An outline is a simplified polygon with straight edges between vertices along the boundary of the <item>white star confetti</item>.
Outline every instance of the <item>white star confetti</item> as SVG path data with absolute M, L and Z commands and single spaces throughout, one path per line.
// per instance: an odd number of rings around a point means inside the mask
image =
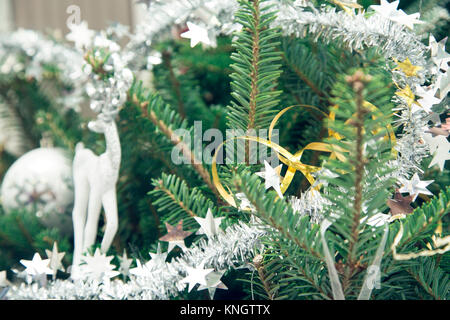
M 433 180 L 425 181 L 421 181 L 417 173 L 415 173 L 411 179 L 412 180 L 400 179 L 402 186 L 399 190 L 399 192 L 403 193 L 407 193 L 410 195 L 415 195 L 412 201 L 415 201 L 419 193 L 420 194 L 429 195 L 433 195 L 426 187 L 433 182 L 435 181 Z
M 129 275 L 130 267 L 133 261 L 133 259 L 128 259 L 126 251 L 124 249 L 122 257 L 118 257 L 120 262 L 120 264 L 119 271 L 122 275 L 127 276 Z
M 281 164 L 277 167 L 276 168 L 272 168 L 269 163 L 265 160 L 264 162 L 265 164 L 265 170 L 261 172 L 255 174 L 265 179 L 265 189 L 269 189 L 269 188 L 273 187 L 275 191 L 276 191 L 280 198 L 283 198 L 283 195 L 281 191 L 281 185 L 280 187 L 281 179 L 280 174 L 282 166 Z
M 53 245 L 52 251 L 45 249 L 46 253 L 48 258 L 49 258 L 49 266 L 52 271 L 53 269 L 53 278 L 55 278 L 58 270 L 62 271 L 62 272 L 66 271 L 62 264 L 62 260 L 65 254 L 64 252 L 60 253 L 58 250 L 57 244 L 55 241 Z
M 420 13 L 416 13 L 408 15 L 402 10 L 397 9 L 399 2 L 398 0 L 390 3 L 386 0 L 381 0 L 380 5 L 371 5 L 370 7 L 376 12 L 385 18 L 398 23 L 407 27 L 413 29 L 414 24 L 423 24 L 424 22 L 417 19 L 420 17 Z
M 206 276 L 215 270 L 213 269 L 204 269 L 204 263 L 203 263 L 197 268 L 193 268 L 188 266 L 186 267 L 187 275 L 181 282 L 183 283 L 187 283 L 189 286 L 188 291 L 189 289 L 189 292 L 194 288 L 196 284 L 201 284 L 199 285 L 208 286 Z
M 200 291 L 202 290 L 209 289 L 208 290 L 211 300 L 213 300 L 216 290 L 219 289 L 227 290 L 228 289 L 222 281 L 220 280 L 226 271 L 227 270 L 223 270 L 221 271 L 217 271 L 209 273 L 206 277 L 206 285 L 200 285 L 198 289 L 196 290 Z
M 215 41 L 210 38 L 209 34 L 207 29 L 190 22 L 186 22 L 189 29 L 190 30 L 180 35 L 182 38 L 186 38 L 191 40 L 191 48 L 195 47 L 198 43 L 202 43 L 206 45 L 206 46 L 210 46 L 215 47 L 216 45 Z
M 441 142 L 438 146 L 429 167 L 430 168 L 437 164 L 442 172 L 444 170 L 445 162 L 450 159 L 450 144 L 447 139 L 443 136 L 438 136 L 435 138 L 439 138 Z
M 420 106 L 427 112 L 430 113 L 432 112 L 432 106 L 438 104 L 443 100 L 435 96 L 438 88 L 437 87 L 433 87 L 426 89 L 424 87 L 420 86 L 416 86 L 416 95 L 422 98 L 417 100 L 417 102 L 421 105 L 416 109 L 420 109 Z M 416 106 L 415 103 L 414 106 Z
M 47 275 L 48 274 L 53 274 L 53 270 L 49 268 L 49 266 L 50 260 L 48 259 L 42 260 L 42 259 L 39 254 L 40 253 L 35 253 L 32 260 L 23 260 L 25 259 L 20 260 L 20 263 L 26 267 L 25 272 L 29 275 L 35 277 L 43 274 Z
M 114 271 L 115 266 L 110 263 L 114 257 L 112 256 L 107 257 L 106 254 L 102 254 L 99 248 L 97 248 L 93 256 L 88 255 L 81 257 L 86 264 L 82 266 L 84 272 L 89 278 L 93 280 L 97 280 L 101 281 L 108 280 L 120 274 L 118 271 Z
M 221 222 L 224 218 L 225 217 L 214 218 L 212 214 L 212 212 L 210 208 L 209 207 L 205 218 L 195 217 L 196 222 L 202 227 L 198 230 L 197 235 L 204 234 L 206 234 L 208 238 L 210 238 L 216 235 L 217 235 L 220 230 L 219 226 L 220 226 Z

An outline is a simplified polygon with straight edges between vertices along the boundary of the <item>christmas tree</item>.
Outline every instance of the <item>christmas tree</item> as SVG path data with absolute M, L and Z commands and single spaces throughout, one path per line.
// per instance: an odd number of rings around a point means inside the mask
M 215 0 L 163 0 L 135 4 L 145 11 L 145 18 L 132 33 L 127 26 L 115 24 L 97 33 L 84 22 L 72 24 L 65 39 L 56 39 L 27 29 L 0 35 L 0 180 L 2 184 L 0 210 L 0 299 L 328 299 L 447 299 L 449 295 L 450 249 L 449 221 L 450 197 L 448 166 L 449 152 L 448 64 L 450 57 L 445 48 L 449 25 L 448 1 L 256 0 L 219 1 Z M 80 112 L 87 103 L 92 113 Z

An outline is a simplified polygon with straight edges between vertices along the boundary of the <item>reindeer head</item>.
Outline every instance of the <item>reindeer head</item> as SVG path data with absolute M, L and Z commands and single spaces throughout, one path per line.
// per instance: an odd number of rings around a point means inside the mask
M 114 121 L 114 117 L 112 115 L 108 115 L 104 113 L 100 113 L 95 121 L 90 121 L 88 124 L 89 131 L 90 130 L 97 133 L 104 133 L 107 127 L 111 125 Z

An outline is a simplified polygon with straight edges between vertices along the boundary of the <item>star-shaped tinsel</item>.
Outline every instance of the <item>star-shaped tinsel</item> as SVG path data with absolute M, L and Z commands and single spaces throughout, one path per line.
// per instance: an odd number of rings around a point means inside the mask
M 265 167 L 264 171 L 260 172 L 258 172 L 255 174 L 265 179 L 265 189 L 268 189 L 272 187 L 274 188 L 280 198 L 283 198 L 283 193 L 282 195 L 280 183 L 281 183 L 281 178 L 280 174 L 282 166 L 281 164 L 275 168 L 271 167 L 271 166 L 265 159 L 264 161 Z
M 398 67 L 397 67 L 392 70 L 400 70 L 408 77 L 417 76 L 417 72 L 424 68 L 419 66 L 414 66 L 411 62 L 409 58 L 402 62 L 400 62 L 396 59 L 393 60 L 397 63 Z
M 143 264 L 138 260 L 136 261 L 137 267 L 130 270 L 130 274 L 137 276 L 143 277 L 147 277 L 151 274 L 155 272 L 161 272 L 164 268 L 168 254 L 168 252 L 164 253 L 161 252 L 161 246 L 159 242 L 158 245 L 157 252 L 155 253 L 150 252 L 151 260 L 150 260 Z
M 95 33 L 94 31 L 89 29 L 87 21 L 84 21 L 79 24 L 75 24 L 70 27 L 70 33 L 66 35 L 66 39 L 75 43 L 75 47 L 81 50 L 90 46 Z
M 390 3 L 385 0 L 381 0 L 380 5 L 371 5 L 370 7 L 376 12 L 385 18 L 405 26 L 411 29 L 413 29 L 414 24 L 421 24 L 425 22 L 418 20 L 420 13 L 415 13 L 408 16 L 402 9 L 398 10 L 399 1 L 394 1 Z
M 442 172 L 444 170 L 445 162 L 450 159 L 450 144 L 446 138 L 446 137 L 440 135 L 440 136 L 435 137 L 434 139 L 439 139 L 439 143 L 437 147 L 435 152 L 433 152 L 433 158 L 429 165 L 429 168 L 437 164 Z
M 196 290 L 200 291 L 202 290 L 209 289 L 208 290 L 211 300 L 213 300 L 216 290 L 219 289 L 227 290 L 228 289 L 225 285 L 221 280 L 221 279 L 226 271 L 227 270 L 222 270 L 220 271 L 216 271 L 209 273 L 206 277 L 206 285 L 200 285 L 198 289 Z
M 46 253 L 48 258 L 49 258 L 49 266 L 53 271 L 53 279 L 55 279 L 58 270 L 62 271 L 62 272 L 66 271 L 62 264 L 62 260 L 65 254 L 64 252 L 60 253 L 58 250 L 57 244 L 55 241 L 53 245 L 52 251 L 45 249 Z
M 400 193 L 407 193 L 410 195 L 414 195 L 414 198 L 412 200 L 414 202 L 419 194 L 429 195 L 433 195 L 426 187 L 433 182 L 435 181 L 433 180 L 425 181 L 421 181 L 417 173 L 415 173 L 411 179 L 412 180 L 400 179 L 402 186 L 399 190 Z
M 146 263 L 143 264 L 139 261 L 141 260 L 136 260 L 136 267 L 129 270 L 129 273 L 132 275 L 139 277 L 148 277 L 150 274 L 152 270 L 152 268 L 150 264 L 149 263 L 150 261 Z
M 186 38 L 191 40 L 191 48 L 195 47 L 198 43 L 202 43 L 208 46 L 216 47 L 215 46 L 215 41 L 213 41 L 210 37 L 207 29 L 205 28 L 190 22 L 187 22 L 187 24 L 189 31 L 185 32 L 180 35 L 182 38 Z
M 169 242 L 169 246 L 168 251 L 169 253 L 175 246 L 179 246 L 181 249 L 185 250 L 187 249 L 183 240 L 192 234 L 192 232 L 184 231 L 182 228 L 183 224 L 183 220 L 180 220 L 177 226 L 176 227 L 172 226 L 166 222 L 165 224 L 168 232 L 167 234 L 159 239 L 161 241 Z
M 168 252 L 162 253 L 161 246 L 160 242 L 159 244 L 158 242 L 157 252 L 155 253 L 149 252 L 149 253 L 151 257 L 152 264 L 156 266 L 160 266 L 165 265 L 168 254 Z
M 199 285 L 207 286 L 208 285 L 206 277 L 209 274 L 215 270 L 213 268 L 209 269 L 204 269 L 204 263 L 201 263 L 197 268 L 193 268 L 188 266 L 186 267 L 187 275 L 184 279 L 181 280 L 182 283 L 187 283 L 189 286 L 188 291 L 189 289 L 189 292 L 194 288 L 196 284 L 201 284 Z
M 49 268 L 49 266 L 50 260 L 48 259 L 42 260 L 42 259 L 39 254 L 40 253 L 35 253 L 32 260 L 23 260 L 25 259 L 20 260 L 20 263 L 26 267 L 25 271 L 27 275 L 31 276 L 34 278 L 43 275 L 48 275 L 53 274 L 53 270 Z
M 448 72 L 443 73 L 439 72 L 437 79 L 437 83 L 439 86 L 439 91 L 440 91 L 439 95 L 441 99 L 445 98 L 450 90 L 450 79 L 449 75 L 450 73 Z
M 406 87 L 397 91 L 396 90 L 396 95 L 403 98 L 409 107 L 410 107 L 414 104 L 420 105 L 419 104 L 415 99 L 416 99 L 414 94 L 411 89 L 409 85 L 406 85 Z
M 450 61 L 450 54 L 448 54 L 445 50 L 446 40 L 447 42 L 448 37 L 446 37 L 440 41 L 438 43 L 436 40 L 433 35 L 430 34 L 429 40 L 429 44 L 428 48 L 430 49 L 431 53 L 431 59 L 436 65 L 439 69 L 446 71 L 448 70 L 448 64 Z
M 415 195 L 410 195 L 406 197 L 403 197 L 401 193 L 397 190 L 394 196 L 394 199 L 391 199 L 387 200 L 387 204 L 390 209 L 391 215 L 408 214 L 412 213 L 415 209 L 410 206 L 410 204 L 413 200 L 415 197 Z
M 130 267 L 133 261 L 133 259 L 128 259 L 128 257 L 126 251 L 124 249 L 122 257 L 118 257 L 118 258 L 120 262 L 119 271 L 123 276 L 127 276 L 129 275 Z
M 220 230 L 219 226 L 220 226 L 221 222 L 224 218 L 225 217 L 214 218 L 212 212 L 210 208 L 209 207 L 205 218 L 196 217 L 194 218 L 201 227 L 196 234 L 198 235 L 202 234 L 206 234 L 208 238 L 210 238 L 216 235 L 217 235 Z
M 424 87 L 420 86 L 416 86 L 416 95 L 422 98 L 417 100 L 418 104 L 427 112 L 431 114 L 433 105 L 439 104 L 440 103 L 442 99 L 436 97 L 437 87 L 433 87 L 425 89 Z
M 114 277 L 120 274 L 118 271 L 114 271 L 115 267 L 110 261 L 115 257 L 111 256 L 107 256 L 101 252 L 98 247 L 95 251 L 93 256 L 88 255 L 81 258 L 86 264 L 82 266 L 83 272 L 92 280 L 104 281 Z

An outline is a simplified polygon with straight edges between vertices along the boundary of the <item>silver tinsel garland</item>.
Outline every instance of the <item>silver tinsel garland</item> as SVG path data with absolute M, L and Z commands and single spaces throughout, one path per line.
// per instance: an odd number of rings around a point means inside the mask
M 249 226 L 243 223 L 238 223 L 228 228 L 214 237 L 207 240 L 203 239 L 196 245 L 190 248 L 184 255 L 171 261 L 159 265 L 143 275 L 130 275 L 130 280 L 125 282 L 118 279 L 112 281 L 108 279 L 94 280 L 79 280 L 74 282 L 70 280 L 60 280 L 50 281 L 45 286 L 38 283 L 28 284 L 12 285 L 7 295 L 7 299 L 22 300 L 106 300 L 111 299 L 116 300 L 133 299 L 169 299 L 185 289 L 186 285 L 182 281 L 186 274 L 186 266 L 196 267 L 203 263 L 205 267 L 220 270 L 232 268 L 251 268 L 250 261 L 255 251 L 262 248 L 259 240 L 265 233 L 259 226 Z

